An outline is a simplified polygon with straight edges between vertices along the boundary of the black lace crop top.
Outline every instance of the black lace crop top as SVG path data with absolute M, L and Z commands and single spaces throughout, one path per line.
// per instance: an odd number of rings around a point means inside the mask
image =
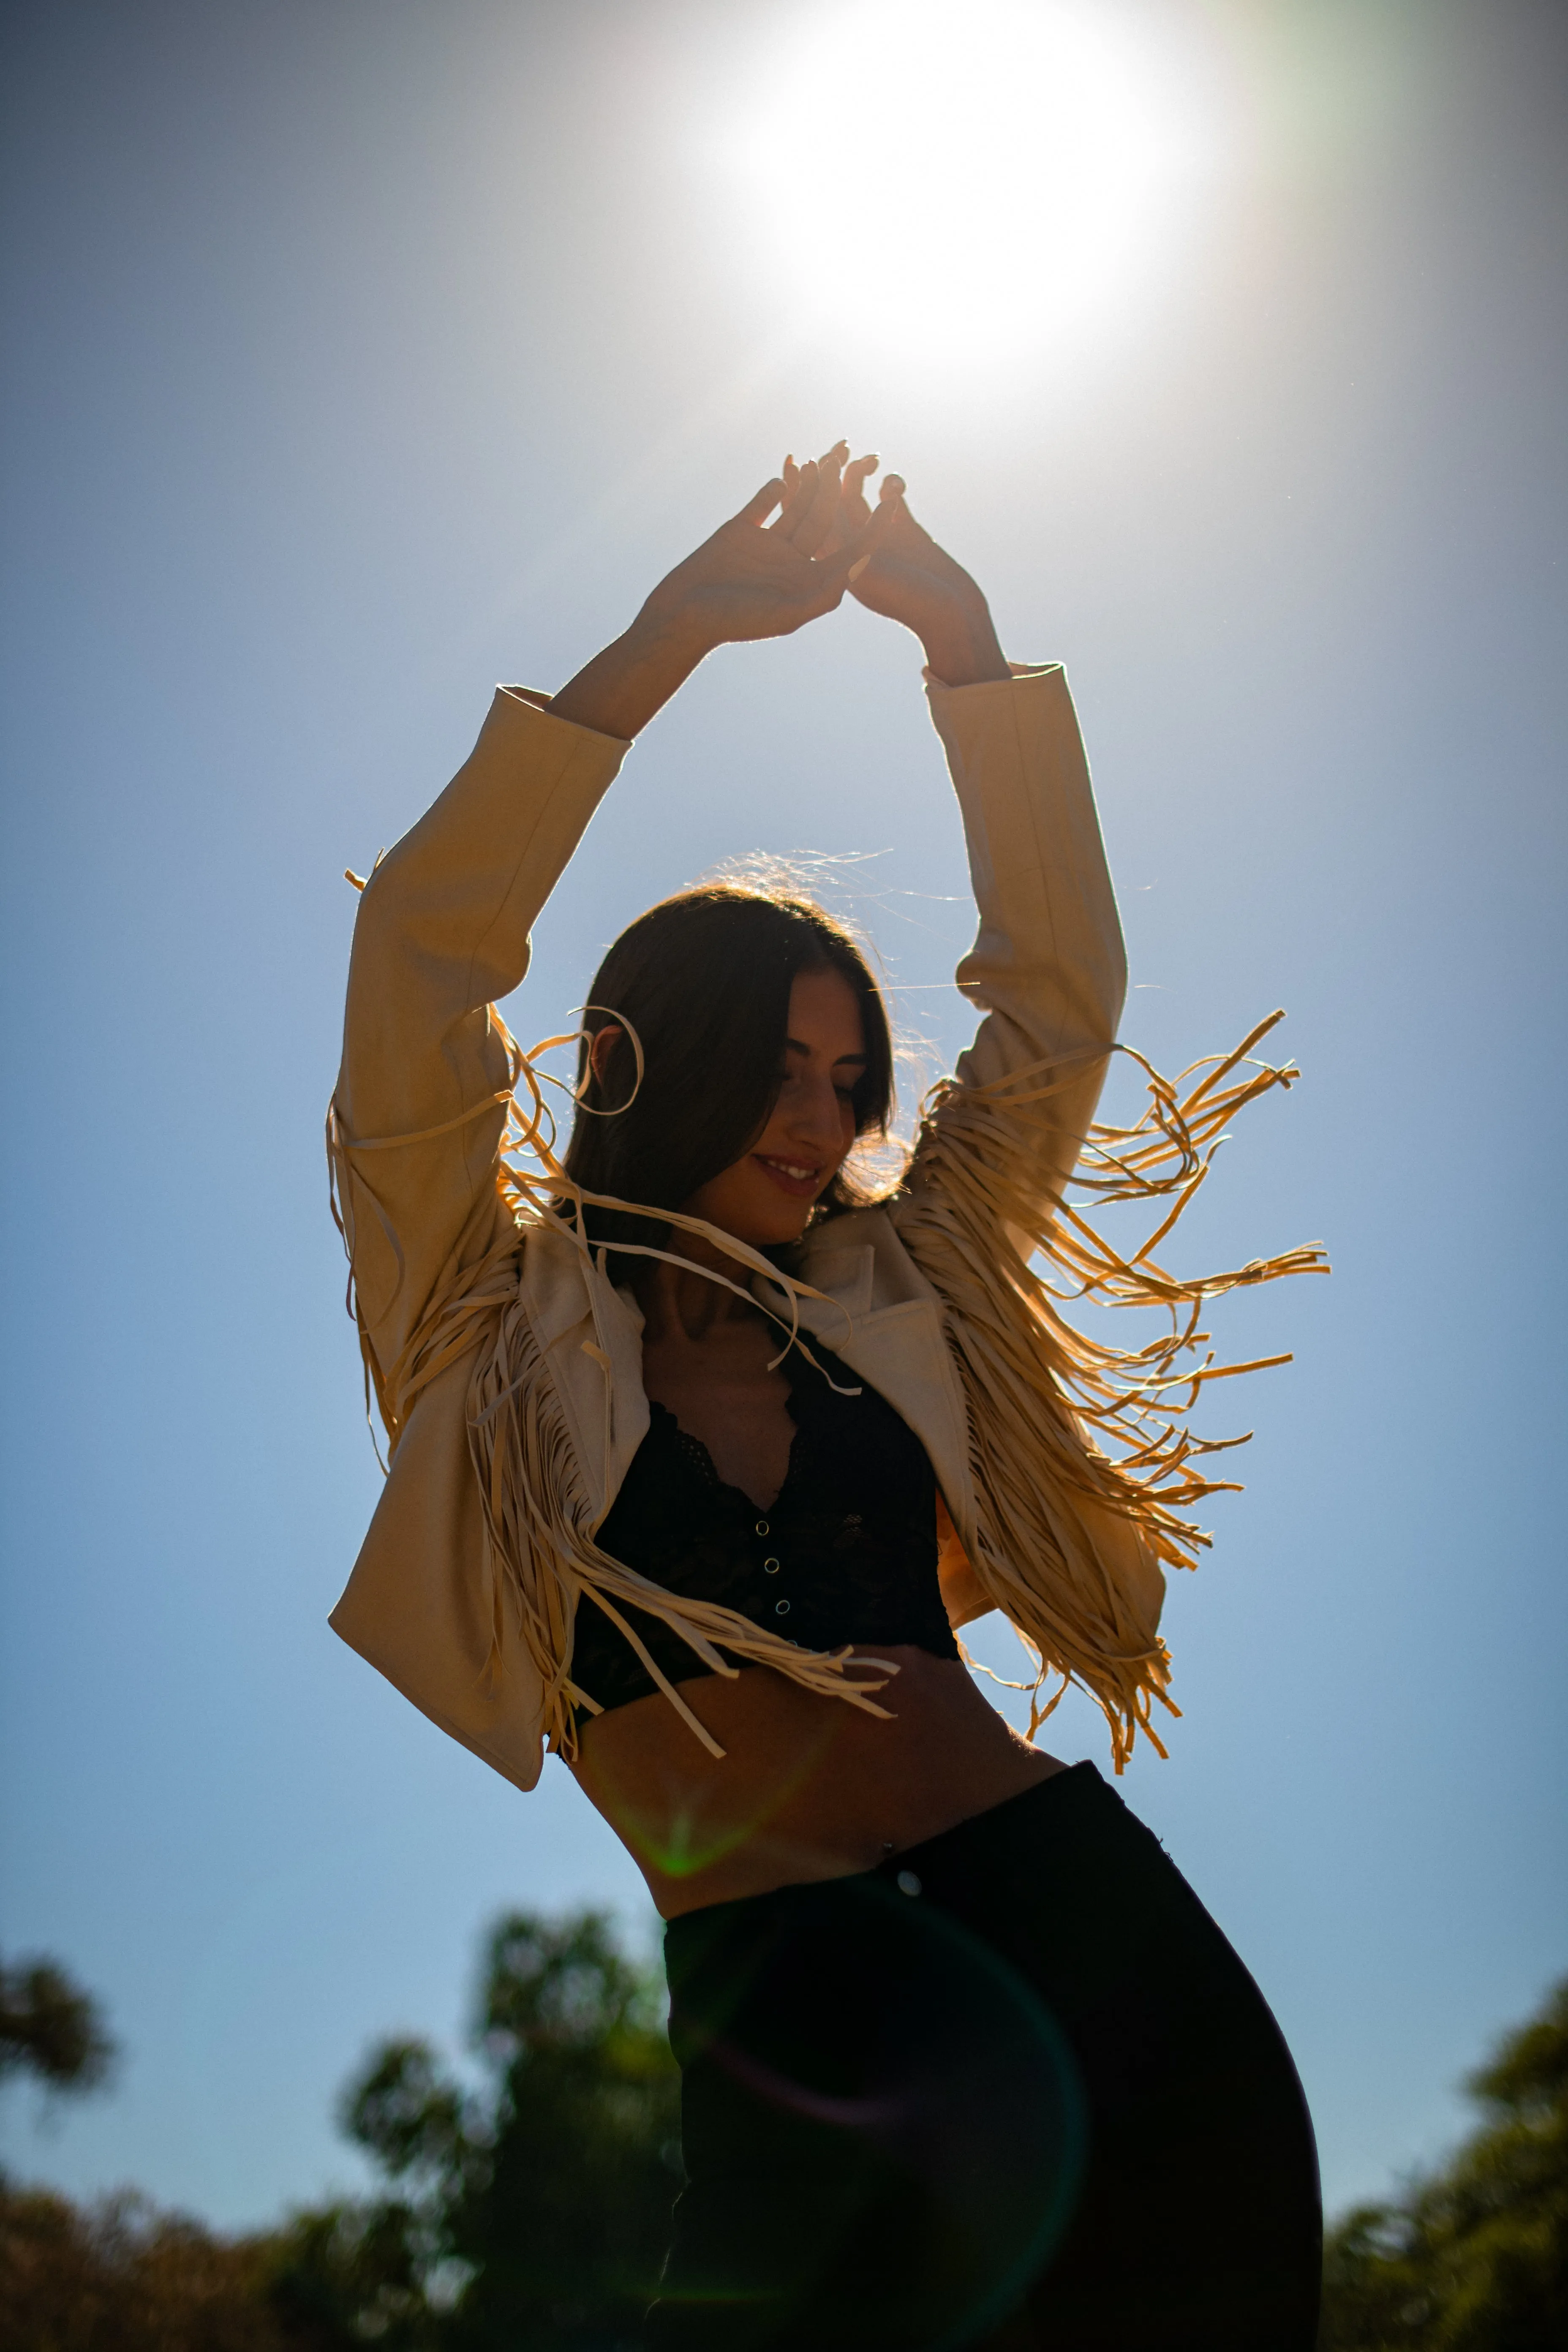
M 650 1428 L 595 1538 L 601 1549 L 671 1591 L 722 1605 L 807 1649 L 825 1650 L 903 1643 L 951 1659 L 959 1657 L 938 1585 L 934 1474 L 923 1447 L 899 1414 L 870 1386 L 843 1396 L 794 1348 L 783 1360 L 795 1431 L 784 1486 L 765 1510 L 718 1476 L 707 1449 L 660 1404 L 650 1402 Z M 576 1614 L 572 1680 L 609 1711 L 658 1688 L 625 1639 L 590 1599 L 583 1599 Z M 672 1684 L 706 1672 L 689 1646 L 655 1617 L 639 1621 L 637 1632 Z M 841 1388 L 858 1386 L 857 1378 L 825 1348 L 811 1350 Z

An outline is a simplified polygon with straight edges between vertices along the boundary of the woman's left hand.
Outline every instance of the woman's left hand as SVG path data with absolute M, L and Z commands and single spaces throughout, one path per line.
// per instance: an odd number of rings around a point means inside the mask
M 850 593 L 868 608 L 905 625 L 922 640 L 930 667 L 943 683 L 955 687 L 1009 677 L 1011 673 L 997 639 L 985 598 L 972 576 L 917 522 L 907 508 L 903 478 L 891 472 L 883 478 L 875 519 L 866 495 L 867 478 L 879 461 L 872 456 L 853 461 L 844 471 L 830 548 L 870 548 L 869 562 L 856 563 L 849 578 Z M 784 477 L 786 497 L 794 491 L 796 470 L 786 458 Z M 874 520 L 877 529 L 872 541 L 865 537 Z

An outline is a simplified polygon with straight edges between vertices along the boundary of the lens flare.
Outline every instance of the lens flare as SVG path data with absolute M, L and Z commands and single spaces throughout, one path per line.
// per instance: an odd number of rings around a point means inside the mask
M 764 66 L 764 94 L 721 141 L 723 173 L 773 247 L 791 306 L 842 329 L 858 344 L 919 352 L 936 368 L 1044 343 L 1073 344 L 1155 302 L 1217 176 L 1226 139 L 1211 57 L 1160 22 L 1111 0 L 863 0 L 795 19 L 795 41 Z

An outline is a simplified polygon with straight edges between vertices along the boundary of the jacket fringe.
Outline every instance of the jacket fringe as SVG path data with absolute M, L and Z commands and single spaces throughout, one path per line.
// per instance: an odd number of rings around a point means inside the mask
M 1274 1013 L 1229 1055 L 1195 1063 L 1173 1085 L 1133 1053 L 1148 1077 L 1149 1108 L 1132 1128 L 1093 1127 L 1071 1181 L 1102 1202 L 1158 1201 L 1164 1213 L 1143 1244 L 1126 1256 L 1097 1232 L 1085 1208 L 1042 1197 L 1037 1170 L 1051 1156 L 1051 1098 L 1070 1082 L 1038 1064 L 982 1087 L 945 1079 L 928 1096 L 907 1185 L 886 1200 L 905 1247 L 939 1297 L 967 1407 L 977 1512 L 975 1575 L 1032 1656 L 1030 1739 L 1073 1683 L 1093 1695 L 1106 1717 L 1118 1773 L 1141 1733 L 1164 1756 L 1151 1714 L 1156 1700 L 1171 1715 L 1169 1654 L 1157 1632 L 1163 1567 L 1192 1567 L 1212 1538 L 1182 1514 L 1211 1493 L 1237 1488 L 1197 1465 L 1244 1439 L 1198 1438 L 1186 1421 L 1206 1382 L 1290 1360 L 1216 1365 L 1197 1324 L 1205 1300 L 1237 1287 L 1328 1267 L 1315 1244 L 1195 1280 L 1171 1276 L 1152 1258 L 1205 1179 L 1233 1113 L 1299 1073 L 1247 1058 L 1283 1015 Z M 521 1243 L 546 1219 L 590 1258 L 582 1211 L 590 1204 L 629 1210 L 700 1233 L 797 1299 L 822 1295 L 702 1222 L 583 1192 L 564 1173 L 536 1058 L 564 1037 L 523 1052 L 503 1029 L 513 1087 L 471 1108 L 452 1128 L 509 1104 L 499 1192 L 508 1216 L 493 1246 L 482 1247 L 495 1204 L 483 1199 L 454 1248 L 430 1311 L 394 1367 L 378 1367 L 353 1284 L 352 1160 L 362 1151 L 411 1147 L 446 1130 L 354 1141 L 330 1109 L 326 1129 L 334 1216 L 350 1258 L 348 1305 L 358 1327 L 366 1383 L 394 1453 L 418 1393 L 471 1352 L 467 1407 L 470 1453 L 483 1507 L 495 1625 L 489 1670 L 500 1663 L 503 1609 L 510 1609 L 544 1685 L 543 1727 L 552 1749 L 576 1754 L 575 1708 L 600 1709 L 572 1680 L 574 1610 L 586 1594 L 624 1633 L 654 1681 L 711 1754 L 723 1752 L 651 1657 L 626 1612 L 656 1617 L 688 1643 L 702 1669 L 733 1677 L 736 1660 L 772 1667 L 808 1688 L 884 1717 L 873 1696 L 897 1667 L 862 1655 L 805 1652 L 730 1610 L 678 1597 L 602 1552 L 564 1412 L 521 1297 Z M 1170 1328 L 1142 1348 L 1123 1350 L 1075 1328 L 1061 1312 L 1071 1302 L 1163 1309 Z
M 1250 1063 L 1249 1051 L 1284 1017 L 1276 1011 L 1226 1056 L 1205 1057 L 1172 1084 L 1133 1053 L 1148 1077 L 1149 1107 L 1134 1127 L 1093 1126 L 1071 1181 L 1106 1203 L 1136 1199 L 1170 1204 L 1142 1246 L 1124 1255 L 1064 1198 L 1042 1201 L 1037 1171 L 1052 1143 L 1051 1097 L 1074 1081 L 1034 1065 L 984 1086 L 944 1080 L 927 1097 L 908 1198 L 897 1209 L 900 1237 L 941 1298 L 966 1402 L 976 1500 L 976 1578 L 1032 1655 L 1029 1738 L 1075 1683 L 1096 1698 L 1109 1724 L 1115 1769 L 1121 1771 L 1140 1732 L 1164 1756 L 1152 1717 L 1153 1704 L 1180 1714 L 1168 1694 L 1171 1658 L 1157 1631 L 1163 1568 L 1191 1568 L 1213 1538 L 1182 1514 L 1206 1496 L 1239 1486 L 1203 1475 L 1202 1460 L 1247 1440 L 1198 1438 L 1187 1419 L 1206 1382 L 1290 1360 L 1287 1355 L 1218 1366 L 1197 1323 L 1205 1300 L 1237 1287 L 1328 1267 L 1321 1247 L 1309 1246 L 1196 1279 L 1173 1276 L 1152 1258 L 1207 1177 L 1229 1118 L 1265 1092 L 1294 1082 L 1296 1067 Z M 1169 1328 L 1140 1349 L 1122 1349 L 1068 1323 L 1064 1304 L 1163 1309 Z

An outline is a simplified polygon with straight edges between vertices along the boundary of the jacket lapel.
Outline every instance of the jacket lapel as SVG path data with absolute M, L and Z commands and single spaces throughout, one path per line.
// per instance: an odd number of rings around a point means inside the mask
M 629 1291 L 618 1292 L 596 1269 L 589 1274 L 572 1236 L 545 1221 L 529 1231 L 523 1250 L 521 1282 L 524 1305 L 568 1423 L 596 1527 L 605 1516 L 648 1427 L 649 1412 L 642 1379 L 642 1317 Z

